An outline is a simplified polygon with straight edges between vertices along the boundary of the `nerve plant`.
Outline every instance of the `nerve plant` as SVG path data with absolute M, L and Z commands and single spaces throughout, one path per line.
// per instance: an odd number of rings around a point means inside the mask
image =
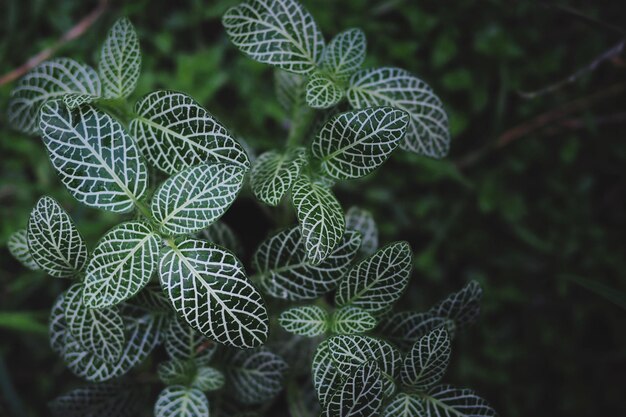
M 232 43 L 252 59 L 274 66 L 278 99 L 291 116 L 285 145 L 253 158 L 228 129 L 186 93 L 155 90 L 131 106 L 128 100 L 139 79 L 141 60 L 139 41 L 131 23 L 123 18 L 112 27 L 101 50 L 97 69 L 64 57 L 44 62 L 21 79 L 12 93 L 8 116 L 15 129 L 41 136 L 55 170 L 71 194 L 86 206 L 127 215 L 124 222 L 107 232 L 91 250 L 65 210 L 53 199 L 44 195 L 33 208 L 26 228 L 12 235 L 8 248 L 26 266 L 69 281 L 50 310 L 50 344 L 74 374 L 92 383 L 53 400 L 52 412 L 65 416 L 132 416 L 145 400 L 141 390 L 159 378 L 161 387 L 153 412 L 158 416 L 259 416 L 267 414 L 284 386 L 286 405 L 293 417 L 322 416 L 331 417 L 494 416 L 493 408 L 471 391 L 439 384 L 449 362 L 452 337 L 477 317 L 482 290 L 474 281 L 425 312 L 391 311 L 411 277 L 412 253 L 407 242 L 395 242 L 379 247 L 377 227 L 370 212 L 353 206 L 346 214 L 332 190 L 335 182 L 364 177 L 382 165 L 396 148 L 435 158 L 445 157 L 449 146 L 448 120 L 440 100 L 424 82 L 398 67 L 361 69 L 366 53 L 365 34 L 357 28 L 339 33 L 327 44 L 311 15 L 296 0 L 250 0 L 227 11 L 222 21 Z M 260 205 L 285 206 L 290 199 L 298 225 L 283 224 L 258 247 L 251 260 L 255 274 L 248 278 L 235 234 L 221 219 L 247 180 Z M 146 358 L 161 344 L 165 351 Z M 169 176 L 157 187 L 156 179 Z

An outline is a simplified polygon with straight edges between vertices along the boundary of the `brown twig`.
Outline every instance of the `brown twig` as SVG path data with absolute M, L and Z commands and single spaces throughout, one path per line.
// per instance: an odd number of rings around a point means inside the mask
M 84 17 L 74 26 L 60 37 L 52 46 L 41 51 L 29 59 L 19 67 L 0 77 L 0 86 L 11 82 L 19 78 L 36 66 L 50 57 L 61 47 L 68 42 L 73 40 L 85 33 L 104 12 L 108 8 L 109 0 L 99 0 L 97 7 Z

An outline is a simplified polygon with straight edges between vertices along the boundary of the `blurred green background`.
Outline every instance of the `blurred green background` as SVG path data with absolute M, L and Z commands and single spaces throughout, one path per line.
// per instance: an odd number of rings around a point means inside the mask
M 456 340 L 448 383 L 473 388 L 504 416 L 625 416 L 624 387 L 626 368 L 626 55 L 623 51 L 576 80 L 550 93 L 528 98 L 519 92 L 541 89 L 571 75 L 624 39 L 626 12 L 623 1 L 563 1 L 459 0 L 446 2 L 430 0 L 304 0 L 328 39 L 346 27 L 361 27 L 369 38 L 366 66 L 397 66 L 410 70 L 430 84 L 445 103 L 450 116 L 453 139 L 450 157 L 438 162 L 398 152 L 373 176 L 338 187 L 337 194 L 346 209 L 355 203 L 373 211 L 384 241 L 408 239 L 416 255 L 412 285 L 401 301 L 402 308 L 422 310 L 473 278 L 484 286 L 483 313 L 479 324 Z M 54 55 L 69 56 L 96 65 L 99 47 L 110 25 L 120 16 L 129 16 L 140 34 L 143 56 L 142 78 L 133 99 L 160 87 L 189 93 L 258 151 L 283 144 L 285 117 L 274 96 L 271 69 L 246 58 L 230 44 L 218 19 L 235 0 L 140 0 L 110 2 L 101 17 L 79 38 L 63 45 Z M 79 206 L 64 189 L 52 169 L 39 138 L 21 135 L 7 127 L 6 105 L 13 82 L 0 87 L 0 415 L 46 416 L 46 402 L 78 383 L 49 349 L 46 332 L 47 310 L 66 283 L 24 270 L 8 254 L 5 243 L 12 232 L 25 226 L 31 207 L 43 193 L 54 196 L 69 210 L 91 245 L 120 217 Z M 95 0 L 1 0 L 0 5 L 0 74 L 5 74 L 50 45 L 98 5 Z M 251 198 L 243 196 L 225 218 L 238 231 L 249 253 L 271 226 Z

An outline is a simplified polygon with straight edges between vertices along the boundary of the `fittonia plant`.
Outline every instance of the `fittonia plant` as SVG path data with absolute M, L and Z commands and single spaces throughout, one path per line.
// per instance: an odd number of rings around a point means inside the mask
M 10 98 L 9 117 L 14 127 L 26 133 L 40 135 L 61 180 L 75 199 L 92 208 L 126 214 L 125 221 L 107 232 L 90 250 L 70 216 L 54 199 L 44 196 L 35 205 L 26 228 L 13 234 L 8 248 L 25 266 L 67 280 L 67 288 L 53 304 L 50 319 L 50 344 L 74 374 L 90 383 L 51 402 L 54 413 L 65 416 L 131 416 L 140 407 L 149 407 L 141 390 L 155 382 L 145 372 L 159 375 L 160 392 L 153 407 L 156 416 L 265 416 L 285 386 L 284 407 L 295 417 L 338 417 L 493 416 L 496 412 L 471 391 L 440 384 L 449 361 L 453 336 L 477 318 L 481 289 L 475 281 L 426 312 L 391 311 L 411 278 L 412 252 L 407 242 L 393 242 L 379 247 L 377 227 L 369 211 L 354 207 L 345 212 L 332 190 L 335 182 L 364 177 L 382 165 L 396 148 L 435 158 L 444 157 L 449 147 L 447 116 L 439 100 L 424 82 L 401 68 L 361 68 L 366 52 L 365 34 L 357 28 L 338 33 L 327 45 L 311 14 L 294 0 L 250 0 L 227 11 L 222 21 L 233 44 L 252 59 L 274 66 L 278 99 L 292 117 L 285 145 L 261 154 L 254 162 L 231 132 L 188 94 L 158 90 L 139 99 L 131 108 L 127 100 L 137 85 L 141 63 L 139 40 L 130 22 L 123 18 L 113 26 L 102 48 L 97 70 L 65 57 L 44 62 L 19 81 Z M 276 206 L 290 200 L 299 222 L 271 234 L 254 252 L 251 278 L 242 263 L 236 236 L 220 218 L 238 196 L 247 177 L 259 204 Z M 145 359 L 160 344 L 170 358 L 150 367 Z M 160 186 L 152 182 L 151 169 L 169 177 Z M 132 370 L 142 364 L 141 374 Z

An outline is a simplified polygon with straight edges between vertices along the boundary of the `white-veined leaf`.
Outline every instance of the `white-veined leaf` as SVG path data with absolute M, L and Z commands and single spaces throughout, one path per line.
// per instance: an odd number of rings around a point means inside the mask
M 301 147 L 289 149 L 283 153 L 276 151 L 271 151 L 263 153 L 254 163 L 251 172 L 251 178 L 250 182 L 252 190 L 257 198 L 261 201 L 269 205 L 274 206 L 278 205 L 285 194 L 291 187 L 296 178 L 300 175 L 301 168 L 306 164 L 306 150 Z
M 346 213 L 346 229 L 357 231 L 362 235 L 362 241 L 360 249 L 361 254 L 368 256 L 374 253 L 378 247 L 379 238 L 377 225 L 370 211 L 354 206 L 351 206 Z
M 29 250 L 27 236 L 27 229 L 22 229 L 13 233 L 9 238 L 7 245 L 8 249 L 12 256 L 24 266 L 32 270 L 39 270 L 41 269 L 34 259 Z
M 332 317 L 331 332 L 338 334 L 358 334 L 365 333 L 373 329 L 376 325 L 376 318 L 368 312 L 358 307 L 346 306 L 335 311 Z
M 422 391 L 426 390 L 441 380 L 448 366 L 451 351 L 450 340 L 446 330 L 442 328 L 437 328 L 420 338 L 413 346 L 405 358 L 400 375 L 402 383 L 406 385 Z
M 187 360 L 173 359 L 168 361 L 162 362 L 158 365 L 157 372 L 159 379 L 166 385 L 179 385 L 190 386 L 195 377 L 198 368 L 192 360 Z
M 135 90 L 140 73 L 141 63 L 141 55 L 138 37 L 132 24 L 127 18 L 122 18 L 115 22 L 115 23 L 109 31 L 100 52 L 99 71 L 103 86 L 104 94 L 105 98 L 126 98 Z
M 429 313 L 422 313 L 407 311 L 402 312 L 398 312 L 383 318 L 381 321 L 378 331 L 384 338 L 392 342 L 405 351 L 409 350 L 417 340 L 435 328 L 446 327 L 450 335 L 450 329 L 448 325 L 448 319 L 436 316 Z
M 292 200 L 300 224 L 300 228 L 304 242 L 307 259 L 314 265 L 319 265 L 330 255 L 340 242 L 345 231 L 345 218 L 340 204 L 330 189 L 321 184 L 315 183 L 306 177 L 300 177 L 294 183 L 292 189 Z
M 420 417 L 424 415 L 424 410 L 421 399 L 417 396 L 401 392 L 395 396 L 391 402 L 386 405 L 382 413 L 382 417 Z
M 317 109 L 327 109 L 337 104 L 343 98 L 344 92 L 342 88 L 338 85 L 328 75 L 316 72 L 311 75 L 306 85 L 305 99 L 308 106 Z
M 323 52 L 321 66 L 341 82 L 347 82 L 352 74 L 360 68 L 365 58 L 366 52 L 366 37 L 362 30 L 355 28 L 351 28 L 337 34 L 325 48 Z
M 225 383 L 225 378 L 223 374 L 216 369 L 211 367 L 204 366 L 198 368 L 195 378 L 192 383 L 192 387 L 200 390 L 204 392 L 214 391 L 219 389 L 223 387 Z
M 101 94 L 101 84 L 95 69 L 67 58 L 58 58 L 43 62 L 19 80 L 16 86 L 12 91 L 8 109 L 8 115 L 9 121 L 13 127 L 25 133 L 36 134 L 39 130 L 39 117 L 41 106 L 49 100 L 60 98 L 69 94 L 85 95 L 98 98 Z
M 312 361 L 311 367 L 314 387 L 319 401 L 323 409 L 326 406 L 335 392 L 341 385 L 342 379 L 342 375 L 333 360 L 329 345 L 329 340 L 325 339 L 318 346 Z
M 206 228 L 201 231 L 198 235 L 199 238 L 206 240 L 210 242 L 226 248 L 236 253 L 243 253 L 243 247 L 239 239 L 231 227 L 222 221 L 218 220 Z
M 276 66 L 285 70 L 296 73 L 307 73 L 313 70 L 319 61 L 324 45 L 323 35 L 309 12 L 297 0 L 249 0 L 227 10 L 223 18 L 223 24 L 232 42 L 243 52 L 251 58 L 260 62 Z
M 258 349 L 236 351 L 228 361 L 226 371 L 227 383 L 234 397 L 241 403 L 247 405 L 254 405 L 261 404 L 272 399 L 282 390 L 284 375 L 287 369 L 287 363 L 279 356 L 263 347 Z
M 283 230 L 272 236 L 262 243 L 254 254 L 253 263 L 258 274 L 260 285 L 266 293 L 274 297 L 293 301 L 315 299 L 333 290 L 344 275 L 355 257 L 361 241 L 360 236 L 357 232 L 349 231 L 345 233 L 340 243 L 324 261 L 317 265 L 313 265 L 307 260 L 304 242 L 301 237 L 300 227 L 295 227 Z
M 46 272 L 54 277 L 67 277 L 75 274 L 83 268 L 87 260 L 88 252 L 84 241 L 69 215 L 54 199 L 46 196 L 40 198 L 31 212 L 27 229 L 27 238 L 30 253 L 37 264 Z
M 107 114 L 89 105 L 71 110 L 58 99 L 45 104 L 41 111 L 41 128 L 43 139 L 54 167 L 60 175 L 61 180 L 75 198 L 88 206 L 116 212 L 126 212 L 132 209 L 133 205 L 144 193 L 147 187 L 147 168 L 132 137 L 126 132 L 120 123 Z
M 66 106 L 71 110 L 79 107 L 82 105 L 91 103 L 98 99 L 98 97 L 92 95 L 86 94 L 77 94 L 73 93 L 64 95 L 61 99 Z
M 447 417 L 451 416 L 458 417 L 496 417 L 497 413 L 485 400 L 476 395 L 474 391 L 469 389 L 458 389 L 448 385 L 440 385 L 431 389 L 428 393 L 423 396 L 424 411 L 422 415 L 425 417 Z
M 385 312 L 402 294 L 408 283 L 412 264 L 412 256 L 410 247 L 407 242 L 394 242 L 382 248 L 369 257 L 361 261 L 350 269 L 345 279 L 341 282 L 335 297 L 335 301 L 338 306 L 352 305 L 363 309 L 375 315 Z
M 118 304 L 138 293 L 149 281 L 158 264 L 159 246 L 159 236 L 143 223 L 135 221 L 120 224 L 105 234 L 96 247 L 88 264 L 84 281 L 83 300 L 87 308 L 103 308 Z
M 343 385 L 332 397 L 325 409 L 325 417 L 368 417 L 377 416 L 381 407 L 383 399 L 383 380 L 380 369 L 375 362 L 361 364 L 347 379 Z
M 51 349 L 59 355 L 62 356 L 64 351 L 65 342 L 64 340 L 67 329 L 67 324 L 65 320 L 65 298 L 64 300 L 65 293 L 61 293 L 57 297 L 51 308 L 49 317 L 48 328 Z
M 291 308 L 282 312 L 279 317 L 278 322 L 287 332 L 298 335 L 312 337 L 323 334 L 328 330 L 329 320 L 329 315 L 327 311 L 318 306 L 300 306 Z
M 304 94 L 307 78 L 302 75 L 288 72 L 277 68 L 274 71 L 274 78 L 275 90 L 278 102 L 288 114 L 291 114 L 294 110 L 302 101 Z
M 268 337 L 268 321 L 267 310 L 259 293 L 247 278 L 242 263 L 230 251 L 204 241 L 187 239 L 170 247 L 164 254 L 159 265 L 161 284 L 164 290 L 168 295 L 176 311 L 193 327 L 212 340 L 235 347 L 248 348 L 262 345 Z
M 181 385 L 174 385 L 166 388 L 160 393 L 156 402 L 154 412 L 156 417 L 209 417 L 209 404 L 208 400 L 203 392 L 194 388 L 187 388 Z
M 217 344 L 214 342 L 205 338 L 193 328 L 189 326 L 185 320 L 179 317 L 173 317 L 169 322 L 165 332 L 165 348 L 169 356 L 174 359 L 185 360 L 191 360 L 200 365 L 207 365 L 214 355 L 217 349 Z
M 234 201 L 242 186 L 244 177 L 244 170 L 235 165 L 219 164 L 204 164 L 189 168 L 173 176 L 164 182 L 157 190 L 152 198 L 151 209 L 153 215 L 163 232 L 175 234 L 187 234 L 197 232 L 207 227 L 220 218 Z
M 354 108 L 362 108 L 376 106 L 390 106 L 407 112 L 410 116 L 410 120 L 405 137 L 400 144 L 401 148 L 418 154 L 436 158 L 443 158 L 448 153 L 450 142 L 450 135 L 448 125 L 448 118 L 441 101 L 427 84 L 403 69 L 387 67 L 383 68 L 361 70 L 353 75 L 350 80 L 350 87 L 347 93 L 348 100 Z
M 312 143 L 312 154 L 321 161 L 322 167 L 328 175 L 336 179 L 346 179 L 359 178 L 369 174 L 385 162 L 398 145 L 400 139 L 404 136 L 409 118 L 406 112 L 389 107 L 377 107 L 346 112 L 336 115 L 327 122 Z
M 246 170 L 251 166 L 246 152 L 221 123 L 191 97 L 185 94 L 171 91 L 156 91 L 145 96 L 136 103 L 135 110 L 137 117 L 130 122 L 130 131 L 137 140 L 140 149 L 152 165 L 168 174 L 174 174 L 186 168 L 205 163 L 227 163 Z
M 140 397 L 137 391 L 127 384 L 116 382 L 106 382 L 108 383 L 90 384 L 77 388 L 56 398 L 48 404 L 53 416 L 58 417 L 130 417 L 136 415 Z
M 124 324 L 121 316 L 116 308 L 94 309 L 87 308 L 82 301 L 83 291 L 83 285 L 78 283 L 71 286 L 65 295 L 65 319 L 67 323 L 67 327 L 76 341 L 96 358 L 109 363 L 114 363 L 119 360 L 125 343 Z
M 435 316 L 448 318 L 454 320 L 457 327 L 461 328 L 473 324 L 480 314 L 480 302 L 482 298 L 482 289 L 477 281 L 470 281 L 464 288 L 457 292 L 451 294 L 445 299 L 430 309 L 429 313 Z

